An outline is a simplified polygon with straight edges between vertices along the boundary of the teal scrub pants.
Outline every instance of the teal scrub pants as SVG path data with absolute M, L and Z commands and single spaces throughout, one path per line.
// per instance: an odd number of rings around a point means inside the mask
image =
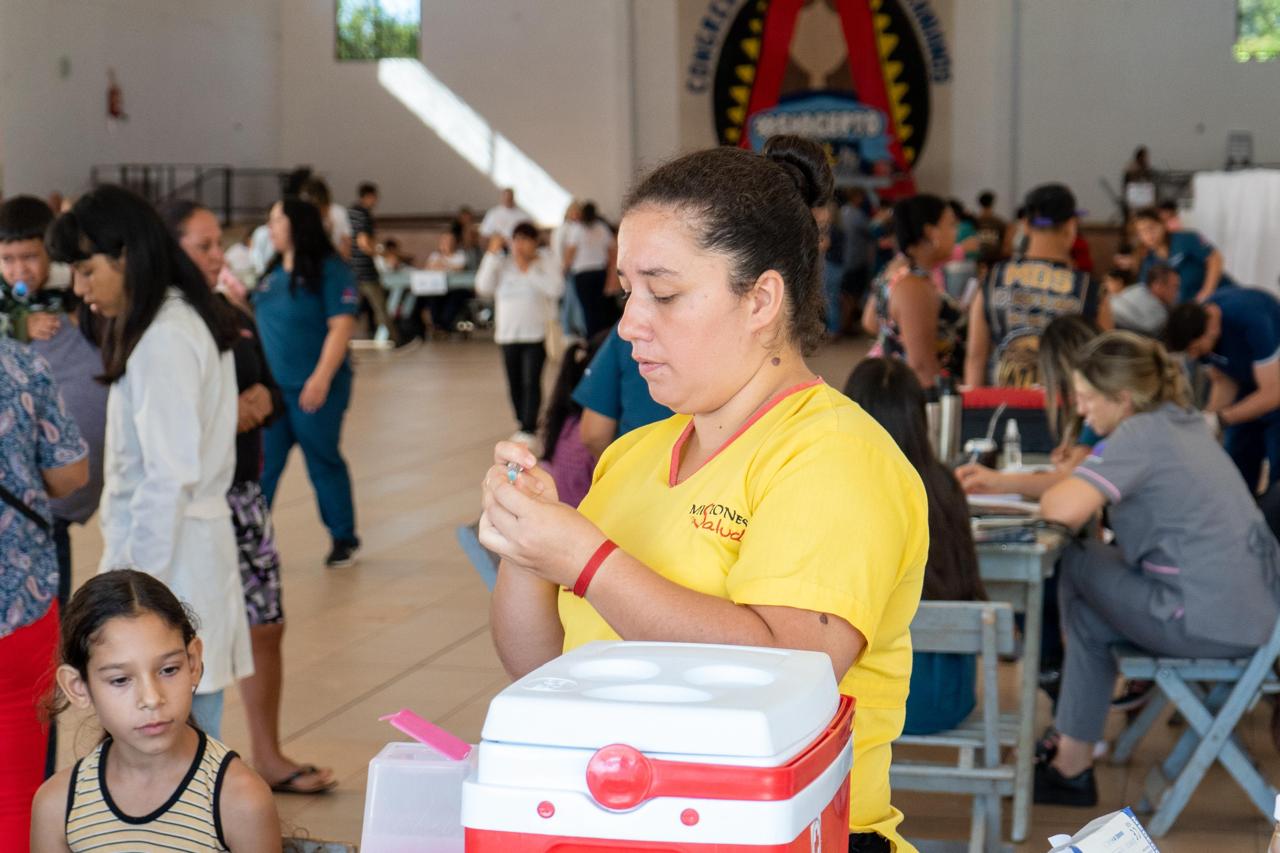
M 322 520 L 335 542 L 356 542 L 355 516 L 349 470 L 339 448 L 342 422 L 350 399 L 352 376 L 348 370 L 341 370 L 334 378 L 325 404 L 315 413 L 306 413 L 299 406 L 299 389 L 282 389 L 286 412 L 264 430 L 264 464 L 261 483 L 266 500 L 271 504 L 290 451 L 295 443 L 300 446 Z

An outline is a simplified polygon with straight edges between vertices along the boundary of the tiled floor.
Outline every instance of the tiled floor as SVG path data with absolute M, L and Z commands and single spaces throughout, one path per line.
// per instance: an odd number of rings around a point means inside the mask
M 478 485 L 494 442 L 514 430 L 497 351 L 490 342 L 437 342 L 397 353 L 361 352 L 354 400 L 345 430 L 345 450 L 352 468 L 364 548 L 358 566 L 329 572 L 320 565 L 328 546 L 299 457 L 291 461 L 274 515 L 285 565 L 286 668 L 283 722 L 287 752 L 297 759 L 335 767 L 342 785 L 328 796 L 279 796 L 281 814 L 292 833 L 353 842 L 359 841 L 367 761 L 397 733 L 376 718 L 407 706 L 474 742 L 478 737 L 488 702 L 507 682 L 489 642 L 487 592 L 455 543 L 454 528 L 477 515 Z M 1165 853 L 1251 853 L 1265 850 L 1270 829 L 1224 772 L 1212 772 L 1160 848 Z M 1098 810 L 1036 809 L 1030 839 L 1019 851 L 1044 851 L 1048 835 L 1076 829 L 1097 813 L 1136 803 L 1145 770 L 1169 748 L 1179 730 L 1160 725 L 1140 750 L 1131 769 L 1099 767 L 1102 802 Z M 915 837 L 968 837 L 968 801 L 956 798 L 901 794 L 894 801 L 906 814 L 906 832 Z M 1273 779 L 1280 778 L 1280 765 L 1267 732 L 1269 704 L 1253 711 L 1240 737 Z M 852 343 L 825 349 L 815 360 L 820 373 L 839 387 L 864 348 Z M 93 526 L 73 533 L 78 579 L 96 563 L 100 540 Z M 64 761 L 97 739 L 91 724 L 65 718 Z M 244 723 L 236 695 L 229 694 L 223 736 L 235 748 L 246 749 Z M 1002 676 L 1010 688 L 1015 671 L 1011 666 Z M 1048 722 L 1048 706 L 1041 707 L 1041 723 Z

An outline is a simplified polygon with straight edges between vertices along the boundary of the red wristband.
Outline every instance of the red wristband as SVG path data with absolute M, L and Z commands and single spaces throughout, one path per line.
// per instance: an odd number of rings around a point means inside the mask
M 581 598 L 585 596 L 587 589 L 599 568 L 604 561 L 618 546 L 613 541 L 606 539 L 596 550 L 588 560 L 574 585 L 572 591 L 574 595 Z

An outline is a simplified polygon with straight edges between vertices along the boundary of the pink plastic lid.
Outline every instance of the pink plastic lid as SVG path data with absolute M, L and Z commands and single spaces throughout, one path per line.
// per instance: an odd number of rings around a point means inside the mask
M 397 729 L 429 747 L 444 757 L 456 761 L 465 760 L 470 754 L 472 747 L 446 730 L 421 717 L 407 708 L 395 713 L 381 717 L 380 721 L 388 722 Z

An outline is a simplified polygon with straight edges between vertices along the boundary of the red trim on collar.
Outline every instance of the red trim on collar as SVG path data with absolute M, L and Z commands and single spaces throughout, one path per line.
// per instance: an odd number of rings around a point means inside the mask
M 793 386 L 776 394 L 763 405 L 717 449 L 714 453 L 688 476 L 691 477 L 713 460 L 754 424 L 777 405 L 790 396 L 801 391 L 820 385 L 823 381 L 820 376 L 812 380 Z M 692 418 L 676 441 L 672 451 L 669 472 L 668 487 L 679 485 L 678 476 L 682 451 L 695 430 Z

